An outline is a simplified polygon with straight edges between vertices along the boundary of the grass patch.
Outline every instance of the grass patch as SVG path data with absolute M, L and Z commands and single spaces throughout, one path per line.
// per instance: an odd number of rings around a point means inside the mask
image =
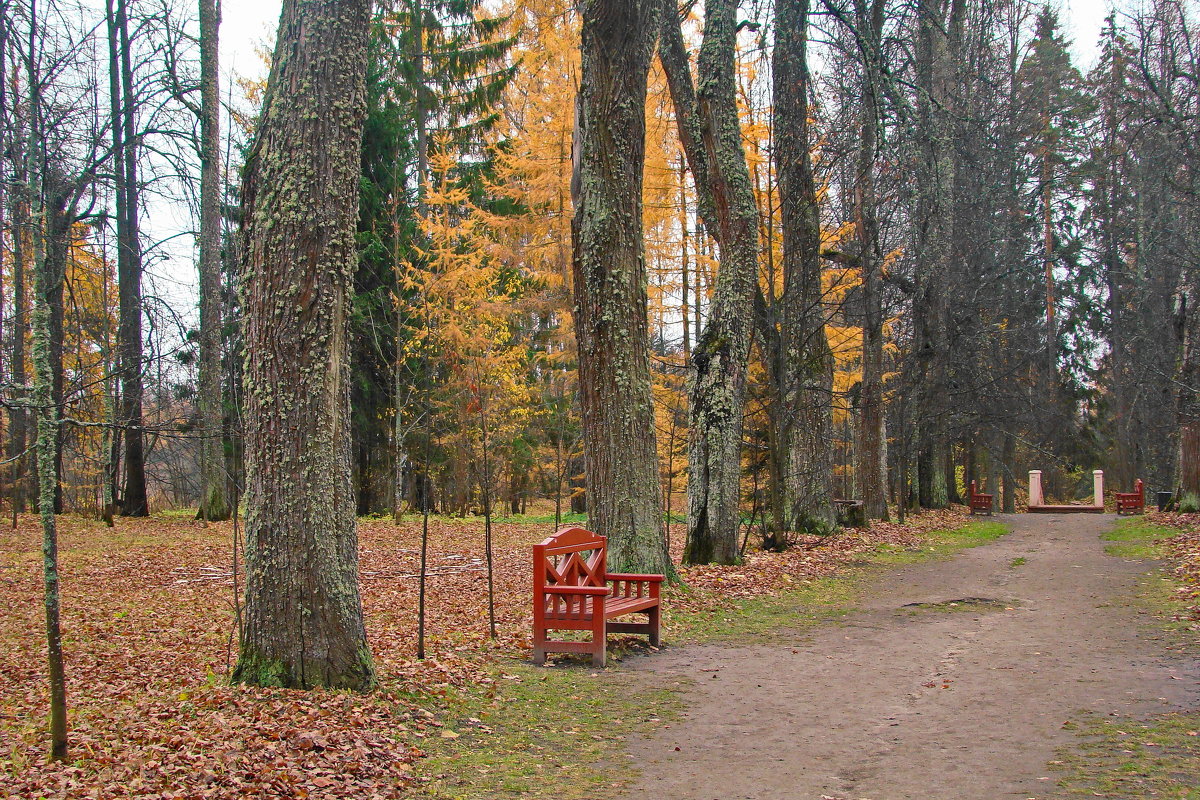
M 665 613 L 664 624 L 671 644 L 706 642 L 769 640 L 785 633 L 793 635 L 823 622 L 837 621 L 855 610 L 855 604 L 883 569 L 949 558 L 961 550 L 989 543 L 1008 532 L 1008 528 L 1000 522 L 973 522 L 956 529 L 930 532 L 921 547 L 907 548 L 884 545 L 837 575 L 796 581 L 794 587 L 772 596 L 732 601 L 727 608 L 714 612 Z
M 717 611 L 673 613 L 668 609 L 664 616 L 664 626 L 670 644 L 764 640 L 772 638 L 786 631 L 792 632 L 814 626 L 820 622 L 836 620 L 851 612 L 859 593 L 858 581 L 850 575 L 816 578 L 797 581 L 797 587 L 776 595 L 734 601 L 726 608 Z
M 1079 739 L 1074 745 L 1062 749 L 1051 766 L 1065 774 L 1058 783 L 1066 797 L 1151 798 L 1171 798 L 1179 800 L 1200 800 L 1200 709 L 1183 712 L 1155 715 L 1145 719 L 1102 716 L 1090 713 L 1069 727 L 1077 732 Z M 1176 595 L 1176 582 L 1159 571 L 1143 579 L 1130 602 L 1156 615 L 1160 625 L 1180 648 L 1194 647 L 1194 638 L 1184 610 L 1187 604 Z M 1143 516 L 1121 519 L 1113 530 L 1102 536 L 1109 556 L 1132 559 L 1162 559 L 1168 554 L 1159 542 L 1175 534 L 1175 530 L 1148 522 Z
M 1173 798 L 1181 800 L 1200 800 L 1200 712 L 1159 714 L 1146 720 L 1089 715 L 1080 721 L 1068 724 L 1082 738 L 1079 745 L 1059 752 L 1059 759 L 1050 763 L 1053 768 L 1065 774 L 1058 783 L 1067 797 L 1149 798 Z
M 166 520 L 194 520 L 198 512 L 198 508 L 177 508 L 173 509 L 161 509 L 154 512 L 154 517 Z
M 550 797 L 566 800 L 586 800 L 610 796 L 639 774 L 623 748 L 626 739 L 648 734 L 655 724 L 676 717 L 680 702 L 675 692 L 646 687 L 631 674 L 614 671 L 592 671 L 576 666 L 541 668 L 509 663 L 498 676 L 494 687 L 469 691 L 449 697 L 441 731 L 425 748 L 428 755 L 419 769 L 430 778 L 416 796 L 446 800 L 499 800 Z
M 522 514 L 506 516 L 494 516 L 494 522 L 506 524 L 520 524 L 553 525 L 556 520 L 554 513 Z M 562 513 L 560 517 L 560 525 L 573 524 L 586 525 L 588 521 L 588 515 L 584 513 Z M 483 519 L 480 515 L 477 519 Z
M 882 547 L 871 562 L 884 566 L 899 566 L 920 563 L 932 560 L 943 560 L 952 557 L 961 550 L 984 545 L 996 540 L 1008 532 L 1009 528 L 1002 523 L 994 521 L 972 522 L 955 529 L 942 531 L 933 531 L 928 535 L 926 543 L 921 548 L 898 548 Z
M 1134 559 L 1158 559 L 1166 555 L 1156 541 L 1173 536 L 1176 532 L 1169 528 L 1151 523 L 1139 516 L 1120 519 L 1114 529 L 1102 535 L 1102 540 L 1113 543 L 1105 546 L 1105 553 L 1116 557 Z
M 1024 557 L 1018 557 L 1013 559 L 1010 563 L 1010 568 L 1015 568 L 1023 566 L 1027 563 L 1027 559 Z

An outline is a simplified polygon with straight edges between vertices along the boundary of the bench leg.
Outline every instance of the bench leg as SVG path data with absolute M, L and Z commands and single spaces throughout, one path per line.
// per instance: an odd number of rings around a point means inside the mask
M 592 665 L 595 667 L 604 667 L 606 664 L 606 657 L 607 635 L 606 625 L 607 621 L 602 614 L 596 614 L 597 619 L 594 620 L 592 632 L 593 645 L 592 656 Z
M 647 610 L 649 628 L 648 632 L 649 636 L 649 644 L 653 647 L 660 647 L 660 608 L 656 606 Z
M 535 626 L 533 634 L 532 650 L 533 648 L 532 660 L 535 665 L 545 665 L 547 654 L 546 643 L 547 645 L 547 633 L 545 629 L 540 629 Z

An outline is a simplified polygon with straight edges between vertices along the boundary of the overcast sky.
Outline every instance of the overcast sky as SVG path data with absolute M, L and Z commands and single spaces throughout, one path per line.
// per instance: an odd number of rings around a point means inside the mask
M 268 51 L 273 48 L 280 7 L 280 0 L 242 0 L 232 3 L 222 3 L 221 56 L 224 71 L 248 77 L 260 75 L 263 65 L 254 50 L 258 46 L 264 46 Z M 1065 33 L 1073 41 L 1078 67 L 1085 72 L 1092 65 L 1098 37 L 1104 18 L 1112 4 L 1110 0 L 1063 0 L 1061 19 Z

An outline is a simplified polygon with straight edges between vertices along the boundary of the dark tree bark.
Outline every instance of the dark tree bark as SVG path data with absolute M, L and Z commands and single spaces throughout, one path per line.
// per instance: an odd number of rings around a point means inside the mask
M 220 0 L 200 0 L 201 98 L 201 169 L 199 259 L 200 311 L 199 374 L 198 398 L 201 434 L 200 458 L 201 488 L 199 516 L 207 520 L 225 520 L 231 511 L 226 492 L 227 483 L 224 465 L 221 340 L 222 336 L 221 267 L 220 247 L 221 233 L 220 211 L 221 189 L 219 116 L 220 112 L 218 44 L 220 20 Z
M 1181 314 L 1184 320 L 1184 333 L 1181 359 L 1177 379 L 1178 467 L 1178 500 L 1190 495 L 1193 499 L 1200 498 L 1200 307 L 1197 303 L 1200 296 L 1200 287 L 1194 277 L 1193 283 Z
M 832 487 L 832 408 L 833 356 L 826 337 L 821 278 L 819 212 L 811 156 L 809 92 L 810 78 L 807 61 L 809 0 L 777 0 L 774 64 L 776 166 L 779 177 L 784 291 L 779 340 L 781 347 L 774 377 L 781 405 L 774 410 L 772 424 L 782 428 L 781 442 L 786 464 L 783 477 L 786 529 L 822 534 L 832 532 L 837 526 Z
M 608 559 L 615 570 L 672 574 L 663 538 L 648 347 L 647 282 L 642 233 L 642 186 L 647 75 L 658 28 L 659 0 L 594 0 L 583 5 L 581 81 L 577 103 L 576 172 L 574 178 L 573 261 L 575 330 L 578 344 L 588 508 L 591 528 L 608 538 Z
M 286 0 L 258 133 L 248 161 L 244 193 L 245 277 L 247 518 L 246 523 L 246 625 L 234 681 L 303 688 L 322 686 L 367 690 L 376 684 L 365 634 L 357 576 L 357 543 L 351 470 L 349 410 L 348 313 L 356 254 L 354 236 L 358 207 L 361 142 L 366 111 L 365 82 L 369 2 L 365 0 Z
M 884 79 L 881 61 L 885 0 L 858 0 L 855 5 L 861 47 L 862 89 L 859 123 L 859 148 L 854 190 L 854 212 L 856 236 L 858 240 L 862 274 L 863 341 L 856 477 L 868 518 L 887 520 L 887 442 L 883 384 L 883 319 L 882 282 L 883 256 L 879 235 L 878 202 L 875 177 L 879 143 L 881 85 Z
M 41 237 L 41 258 L 35 261 L 35 269 L 41 269 L 40 286 L 34 296 L 45 305 L 48 312 L 47 345 L 50 374 L 51 397 L 55 408 L 54 443 L 54 509 L 56 514 L 64 512 L 62 479 L 63 471 L 63 430 L 60 421 L 64 413 L 65 379 L 63 362 L 65 309 L 64 304 L 64 291 L 72 231 L 77 215 L 67 195 L 71 187 L 58 181 L 54 169 L 47 169 L 44 178 L 44 203 L 41 208 L 41 219 L 34 219 L 35 226 L 40 226 L 36 235 Z M 43 457 L 40 439 L 36 451 L 38 460 Z M 44 474 L 39 463 L 37 470 L 40 481 Z
M 107 12 L 110 80 L 118 255 L 118 294 L 119 300 L 117 349 L 121 383 L 121 406 L 120 419 L 123 430 L 125 480 L 120 504 L 122 514 L 128 516 L 147 516 L 149 512 L 145 478 L 142 402 L 143 394 L 142 367 L 141 291 L 142 259 L 138 220 L 140 191 L 137 181 L 137 144 L 134 121 L 135 109 L 126 0 L 107 0 Z
M 957 101 L 955 81 L 965 6 L 964 0 L 928 0 L 919 6 L 921 110 L 923 161 L 918 188 L 919 224 L 914 233 L 919 237 L 917 293 L 912 310 L 916 335 L 915 343 L 919 377 L 918 472 L 920 504 L 928 508 L 945 508 L 950 500 L 945 468 L 949 446 L 947 435 L 948 343 L 948 314 L 945 282 L 950 274 L 954 252 L 954 192 L 957 164 L 954 141 Z

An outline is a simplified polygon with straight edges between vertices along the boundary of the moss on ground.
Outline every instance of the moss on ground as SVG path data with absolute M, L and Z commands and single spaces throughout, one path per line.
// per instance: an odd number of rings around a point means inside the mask
M 1164 553 L 1157 541 L 1174 535 L 1176 532 L 1169 528 L 1151 523 L 1140 515 L 1119 520 L 1113 530 L 1101 536 L 1102 540 L 1113 543 L 1105 546 L 1105 552 L 1115 557 L 1135 559 L 1153 559 L 1162 558 Z
M 417 796 L 447 800 L 501 800 L 551 797 L 563 800 L 583 800 L 611 796 L 639 774 L 622 746 L 628 738 L 647 735 L 657 723 L 675 718 L 680 704 L 678 693 L 649 687 L 628 672 L 592 670 L 575 665 L 544 668 L 508 663 L 498 675 L 495 688 L 457 694 L 448 698 L 441 735 L 425 747 L 428 756 L 419 769 L 426 778 Z
M 1200 800 L 1200 711 L 1159 715 L 1143 720 L 1089 715 L 1067 725 L 1078 733 L 1080 740 L 1077 745 L 1063 750 L 1051 766 L 1066 774 L 1058 783 L 1066 797 L 1143 798 L 1170 798 L 1182 800 Z
M 1141 718 L 1102 716 L 1090 712 L 1066 726 L 1078 733 L 1077 743 L 1061 749 L 1051 765 L 1063 775 L 1058 784 L 1063 797 L 1164 798 L 1179 800 L 1200 800 L 1200 709 Z M 1146 576 L 1126 602 L 1151 613 L 1172 641 L 1172 647 L 1195 649 L 1194 635 L 1184 636 L 1189 624 L 1178 621 L 1185 606 L 1175 595 L 1175 582 L 1159 570 Z M 1120 520 L 1112 531 L 1103 535 L 1106 554 L 1125 559 L 1161 559 L 1167 554 L 1159 542 L 1176 534 L 1175 530 L 1149 522 L 1140 516 Z

